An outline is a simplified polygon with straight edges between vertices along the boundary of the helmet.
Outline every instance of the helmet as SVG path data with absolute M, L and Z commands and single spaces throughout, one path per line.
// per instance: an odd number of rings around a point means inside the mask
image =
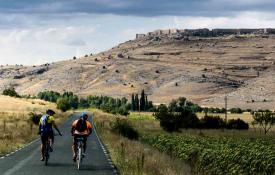
M 86 112 L 82 112 L 80 116 L 80 119 L 87 119 L 88 117 L 88 113 Z
M 53 115 L 56 114 L 55 111 L 54 111 L 51 109 L 47 109 L 46 113 L 49 115 Z

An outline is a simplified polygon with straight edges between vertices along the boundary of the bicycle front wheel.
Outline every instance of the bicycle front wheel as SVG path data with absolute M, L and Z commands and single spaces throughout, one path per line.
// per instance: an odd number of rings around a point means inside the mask
M 79 171 L 80 169 L 82 158 L 82 149 L 80 146 L 78 149 L 77 162 L 77 167 Z

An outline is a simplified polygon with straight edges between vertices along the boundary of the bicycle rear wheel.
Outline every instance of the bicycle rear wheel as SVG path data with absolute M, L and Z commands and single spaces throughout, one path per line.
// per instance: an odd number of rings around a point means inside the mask
M 50 144 L 46 143 L 44 152 L 45 162 L 45 166 L 49 165 L 48 164 L 49 156 L 49 145 Z

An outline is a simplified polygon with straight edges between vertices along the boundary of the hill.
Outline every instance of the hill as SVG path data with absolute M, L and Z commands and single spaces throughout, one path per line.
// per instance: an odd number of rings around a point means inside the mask
M 20 94 L 34 94 L 47 89 L 61 92 L 65 90 L 70 91 L 82 96 L 91 95 L 107 95 L 117 97 L 125 96 L 129 98 L 132 92 L 140 92 L 142 88 L 150 95 L 150 99 L 157 103 L 166 103 L 179 96 L 184 96 L 191 100 L 204 106 L 215 106 L 220 107 L 224 106 L 224 97 L 227 93 L 229 107 L 256 108 L 265 108 L 274 109 L 275 105 L 275 81 L 274 77 L 275 71 L 275 36 L 271 35 L 232 35 L 212 37 L 182 37 L 166 34 L 161 34 L 156 36 L 141 37 L 135 40 L 128 41 L 117 46 L 107 51 L 95 55 L 37 66 L 2 66 L 0 70 L 0 84 L 2 90 L 8 86 L 14 86 Z

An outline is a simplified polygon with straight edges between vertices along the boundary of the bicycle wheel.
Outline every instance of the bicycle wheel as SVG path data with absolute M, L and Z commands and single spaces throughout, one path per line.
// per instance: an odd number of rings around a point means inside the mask
M 80 169 L 80 168 L 82 160 L 82 143 L 79 143 L 78 147 L 77 160 L 77 167 L 79 171 Z
M 47 142 L 45 146 L 44 154 L 45 160 L 45 166 L 49 165 L 48 164 L 49 154 L 49 143 Z

